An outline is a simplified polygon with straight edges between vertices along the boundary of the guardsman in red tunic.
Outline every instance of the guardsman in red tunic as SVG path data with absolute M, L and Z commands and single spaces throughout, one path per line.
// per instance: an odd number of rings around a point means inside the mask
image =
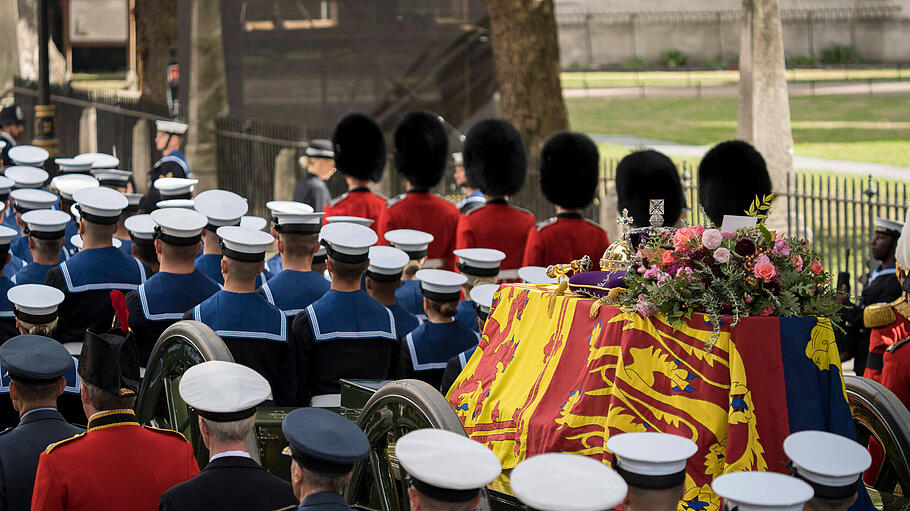
M 411 229 L 431 234 L 433 239 L 428 248 L 423 268 L 438 268 L 454 270 L 454 257 L 452 252 L 455 248 L 456 230 L 460 214 L 453 203 L 429 191 L 440 182 L 445 172 L 448 155 L 448 141 L 445 129 L 437 116 L 423 112 L 410 112 L 402 119 L 396 128 L 394 136 L 395 151 L 394 158 L 396 171 L 406 180 L 407 191 L 388 202 L 386 212 L 379 224 L 380 240 L 386 232 L 398 229 Z
M 336 169 L 342 173 L 348 186 L 347 192 L 329 202 L 324 208 L 325 218 L 336 216 L 351 216 L 372 219 L 375 227 L 385 210 L 387 198 L 373 192 L 369 188 L 369 183 L 380 181 L 386 161 L 385 141 L 380 126 L 370 117 L 361 113 L 352 113 L 343 117 L 336 126 L 332 137 Z
M 672 227 L 679 225 L 686 203 L 682 182 L 675 164 L 665 155 L 653 150 L 642 150 L 631 153 L 623 158 L 617 166 L 615 182 L 617 197 L 617 205 L 619 215 L 625 209 L 632 218 L 632 226 L 637 227 L 650 227 L 650 201 L 662 199 L 664 203 L 664 226 Z
M 905 337 L 898 340 L 886 349 L 883 358 L 883 368 L 881 378 L 881 383 L 895 394 L 903 403 L 906 407 L 910 408 L 910 345 L 910 337 Z
M 907 303 L 906 298 L 902 296 L 890 304 L 876 304 L 866 307 L 864 311 L 864 321 L 866 328 L 870 330 L 870 346 L 866 365 L 863 376 L 882 383 L 882 372 L 884 365 L 884 356 L 887 350 L 895 343 L 910 336 L 910 304 Z
M 52 444 L 40 456 L 30 509 L 46 511 L 120 509 L 157 511 L 162 493 L 171 487 L 193 477 L 199 473 L 192 446 L 177 432 L 140 426 L 133 411 L 139 375 L 138 352 L 131 336 L 125 338 L 114 334 L 96 334 L 89 329 L 86 335 L 78 367 L 82 385 L 81 389 L 83 406 L 89 419 L 87 431 L 83 434 Z
M 506 120 L 488 119 L 478 123 L 467 133 L 463 153 L 465 167 L 470 180 L 479 184 L 487 199 L 486 204 L 462 216 L 458 225 L 456 248 L 492 248 L 504 252 L 506 257 L 501 266 L 500 278 L 507 281 L 518 279 L 517 271 L 522 265 L 528 233 L 535 226 L 535 217 L 529 212 L 508 204 L 507 197 L 518 192 L 525 183 L 527 160 L 524 144 L 517 129 Z
M 598 186 L 600 158 L 596 144 L 583 133 L 563 132 L 552 136 L 543 147 L 540 159 L 541 188 L 545 197 L 555 206 L 556 216 L 538 224 L 529 231 L 523 259 L 523 266 L 546 266 L 566 263 L 588 255 L 593 260 L 598 260 L 607 249 L 609 242 L 606 232 L 597 224 L 582 217 L 581 210 L 593 202 Z

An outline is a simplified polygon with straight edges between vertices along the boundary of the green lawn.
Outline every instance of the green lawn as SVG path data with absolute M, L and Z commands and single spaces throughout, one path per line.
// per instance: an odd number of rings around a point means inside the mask
M 796 154 L 834 159 L 877 162 L 910 167 L 910 102 L 905 95 L 839 96 L 793 97 L 790 101 Z M 566 100 L 573 129 L 587 132 L 631 135 L 690 144 L 710 145 L 736 136 L 737 98 L 707 98 L 587 98 Z
M 680 71 L 613 72 L 561 72 L 561 80 L 564 88 L 634 87 L 643 86 L 655 87 L 666 86 L 690 86 L 701 85 L 705 86 L 730 85 L 738 83 L 740 73 L 735 70 Z M 898 80 L 910 77 L 910 72 L 896 68 L 874 69 L 858 69 L 840 68 L 838 69 L 791 69 L 787 71 L 788 81 L 793 82 L 820 81 L 879 80 Z

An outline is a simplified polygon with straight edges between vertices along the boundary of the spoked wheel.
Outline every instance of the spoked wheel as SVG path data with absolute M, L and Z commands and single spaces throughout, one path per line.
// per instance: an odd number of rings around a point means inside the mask
M 404 471 L 399 467 L 394 455 L 394 445 L 401 436 L 415 429 L 430 428 L 444 429 L 465 435 L 463 426 L 451 406 L 437 390 L 424 382 L 416 380 L 400 380 L 384 385 L 369 399 L 360 414 L 357 423 L 365 433 L 371 445 L 370 455 L 368 459 L 357 464 L 353 470 L 351 480 L 347 487 L 345 498 L 350 504 L 384 511 L 405 511 L 409 509 Z
M 852 412 L 857 431 L 857 441 L 863 445 L 869 445 L 870 439 L 875 439 L 883 452 L 883 457 L 874 482 L 867 485 L 874 501 L 877 493 L 880 498 L 884 510 L 910 510 L 910 500 L 906 497 L 910 488 L 910 413 L 901 401 L 888 389 L 872 380 L 855 376 L 845 376 L 845 382 L 848 399 Z
M 191 366 L 210 360 L 233 361 L 233 357 L 221 338 L 207 326 L 200 322 L 186 320 L 177 322 L 163 332 L 152 351 L 136 404 L 136 412 L 140 423 L 154 427 L 174 430 L 180 432 L 192 443 L 197 460 L 202 468 L 208 461 L 208 452 L 203 443 L 198 427 L 197 417 L 180 397 L 178 387 L 183 374 Z M 258 460 L 258 450 L 253 449 L 252 453 Z

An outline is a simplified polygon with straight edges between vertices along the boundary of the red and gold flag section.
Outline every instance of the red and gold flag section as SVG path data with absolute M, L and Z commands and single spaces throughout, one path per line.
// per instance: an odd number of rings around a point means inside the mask
M 685 497 L 680 509 L 716 510 L 720 503 L 709 487 L 713 478 L 725 472 L 751 470 L 786 472 L 782 442 L 791 431 L 822 429 L 856 437 L 847 403 L 833 331 L 828 320 L 815 318 L 745 318 L 731 328 L 729 317 L 722 321 L 720 335 L 710 352 L 704 348 L 714 332 L 703 315 L 695 315 L 676 331 L 659 316 L 646 317 L 610 306 L 596 307 L 593 299 L 554 293 L 555 287 L 516 284 L 502 286 L 496 295 L 479 347 L 447 395 L 470 437 L 489 446 L 508 470 L 527 457 L 546 452 L 572 452 L 612 462 L 604 443 L 611 434 L 639 431 L 656 431 L 690 437 L 700 448 L 688 462 Z

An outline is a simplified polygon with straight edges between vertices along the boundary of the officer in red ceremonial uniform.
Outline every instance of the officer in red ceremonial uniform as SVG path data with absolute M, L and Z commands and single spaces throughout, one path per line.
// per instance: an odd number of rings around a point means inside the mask
M 82 383 L 81 394 L 84 410 L 89 419 L 86 433 L 52 444 L 40 456 L 30 509 L 46 511 L 69 510 L 157 510 L 162 493 L 171 487 L 195 476 L 200 472 L 191 445 L 177 432 L 140 426 L 133 411 L 139 374 L 138 355 L 135 343 L 131 336 L 125 338 L 115 334 L 96 334 L 88 330 L 77 369 Z
M 332 200 L 324 207 L 325 217 L 340 216 L 352 216 L 373 219 L 375 227 L 385 210 L 387 198 L 373 192 L 369 188 L 368 183 L 380 181 L 386 161 L 385 141 L 380 126 L 370 117 L 361 113 L 352 113 L 343 117 L 336 126 L 332 137 L 336 169 L 342 173 L 348 186 L 347 192 Z
M 505 120 L 489 119 L 478 123 L 468 132 L 464 146 L 463 155 L 466 170 L 472 181 L 478 183 L 487 198 L 486 204 L 462 216 L 458 225 L 456 248 L 492 248 L 504 252 L 506 257 L 501 266 L 500 278 L 504 280 L 518 280 L 517 270 L 521 267 L 529 231 L 534 228 L 535 218 L 530 212 L 510 205 L 506 198 L 518 192 L 524 184 L 527 164 L 526 152 L 520 134 L 514 126 Z
M 866 307 L 864 311 L 864 321 L 866 328 L 870 330 L 870 346 L 865 369 L 863 376 L 881 383 L 882 373 L 884 362 L 884 356 L 887 349 L 897 342 L 910 336 L 910 304 L 906 303 L 906 297 L 902 296 L 890 304 L 877 304 Z
M 881 378 L 881 383 L 890 390 L 903 402 L 906 407 L 910 408 L 910 347 L 908 347 L 910 337 L 904 337 L 888 347 L 883 356 L 883 366 Z
M 459 212 L 453 203 L 430 191 L 443 177 L 448 156 L 448 141 L 445 130 L 437 116 L 423 112 L 410 112 L 402 119 L 396 128 L 394 137 L 395 151 L 394 159 L 397 172 L 407 181 L 408 191 L 389 201 L 386 213 L 381 220 L 378 231 L 382 240 L 386 232 L 398 229 L 411 229 L 431 234 L 433 239 L 428 248 L 424 268 L 441 268 L 454 271 L 454 257 L 452 252 L 455 248 L 456 229 L 459 219 Z
M 597 224 L 582 217 L 581 210 L 589 205 L 595 197 L 599 176 L 599 154 L 596 144 L 583 133 L 563 132 L 552 136 L 543 147 L 540 159 L 541 188 L 545 197 L 556 206 L 556 216 L 538 224 L 529 231 L 523 259 L 523 266 L 545 266 L 570 262 L 588 255 L 593 260 L 599 259 L 607 249 L 609 242 L 606 232 Z

